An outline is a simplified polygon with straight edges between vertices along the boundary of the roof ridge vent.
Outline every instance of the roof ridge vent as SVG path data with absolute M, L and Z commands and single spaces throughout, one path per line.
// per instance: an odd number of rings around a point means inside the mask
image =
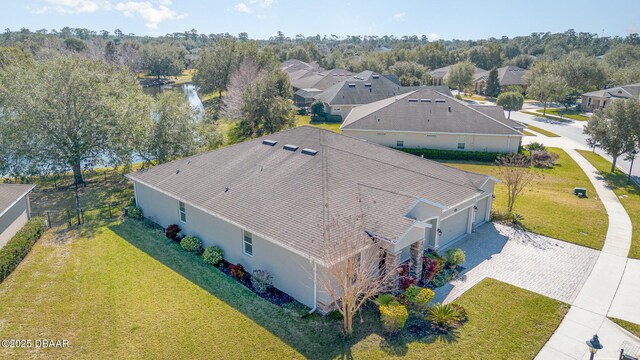
M 431 101 L 431 99 L 422 98 L 421 100 L 420 98 L 420 102 L 430 103 Z
M 307 148 L 303 148 L 301 152 L 303 154 L 309 155 L 311 156 L 315 156 L 318 152 L 318 151 L 313 149 Z
M 283 146 L 283 149 L 286 150 L 295 152 L 298 148 L 298 146 L 297 145 L 287 144 Z
M 380 75 L 378 74 L 373 74 L 372 77 L 374 79 L 379 79 Z
M 277 143 L 277 141 L 275 141 L 266 139 L 262 141 L 262 144 L 270 146 L 274 147 Z
M 447 101 L 444 99 L 435 99 L 435 102 L 438 103 L 444 103 Z

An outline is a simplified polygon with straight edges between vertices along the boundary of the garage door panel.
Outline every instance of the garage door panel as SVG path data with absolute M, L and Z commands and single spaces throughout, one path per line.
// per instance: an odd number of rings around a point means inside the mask
M 475 224 L 476 225 L 481 223 L 485 221 L 485 218 L 487 209 L 488 201 L 488 197 L 479 201 L 476 205 L 478 209 L 475 215 L 474 225 Z
M 468 210 L 458 213 L 446 219 L 441 221 L 440 229 L 442 230 L 442 234 L 440 238 L 440 247 L 444 246 L 449 242 L 465 234 L 467 230 L 468 216 Z

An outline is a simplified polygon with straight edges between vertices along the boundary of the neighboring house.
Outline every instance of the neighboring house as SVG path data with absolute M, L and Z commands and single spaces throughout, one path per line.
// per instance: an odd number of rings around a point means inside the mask
M 441 86 L 446 85 L 449 73 L 453 65 L 448 66 L 444 67 L 431 71 L 432 80 L 431 84 L 435 86 Z M 475 67 L 474 77 L 481 73 L 485 72 L 485 70 L 477 67 Z
M 31 216 L 31 212 L 29 198 L 29 194 L 36 185 L 8 184 L 0 184 L 0 249 L 24 226 Z
M 516 66 L 506 66 L 497 69 L 499 82 L 501 87 L 501 91 L 507 91 L 509 86 L 520 86 L 526 89 L 526 83 L 523 78 L 528 71 Z M 483 94 L 486 87 L 486 83 L 489 77 L 490 71 L 484 71 L 484 72 L 477 74 L 474 79 L 474 89 L 476 93 Z
M 393 96 L 399 95 L 416 89 L 419 87 L 403 87 L 397 81 L 397 76 L 393 75 L 390 76 L 378 74 L 371 71 L 365 71 L 348 78 L 347 80 L 334 85 L 315 97 L 315 99 L 323 103 L 327 113 L 340 116 L 344 119 L 354 107 L 365 104 L 367 104 Z
M 615 99 L 623 99 L 634 98 L 638 99 L 640 96 L 640 83 L 636 84 L 632 84 L 595 91 L 582 94 L 582 107 L 584 111 L 592 112 L 594 110 L 599 109 L 603 109 Z
M 314 89 L 325 90 L 332 86 L 349 78 L 354 74 L 352 72 L 342 69 L 331 69 L 333 70 L 312 71 L 290 82 L 294 91 L 294 92 L 301 89 Z
M 511 153 L 516 152 L 521 144 L 523 125 L 515 121 L 506 119 L 502 107 L 490 106 L 470 105 L 451 96 L 449 92 L 442 92 L 433 87 L 424 87 L 417 90 L 362 106 L 356 107 L 346 118 L 340 128 L 343 134 L 391 147 L 422 148 L 449 150 L 493 152 Z
M 324 311 L 331 307 L 331 300 L 318 285 L 319 280 L 325 278 L 335 252 L 343 253 L 357 245 L 356 251 L 372 246 L 372 238 L 387 243 L 388 247 L 381 260 L 381 271 L 393 270 L 402 262 L 412 260 L 413 271 L 421 272 L 424 247 L 442 250 L 472 231 L 475 227 L 489 220 L 494 185 L 497 180 L 489 176 L 464 171 L 399 151 L 314 127 L 303 126 L 128 174 L 133 183 L 136 201 L 146 217 L 164 227 L 178 223 L 184 234 L 199 236 L 206 248 L 215 245 L 221 247 L 228 262 L 242 265 L 250 272 L 256 269 L 266 270 L 273 275 L 275 287 L 289 294 L 306 306 Z

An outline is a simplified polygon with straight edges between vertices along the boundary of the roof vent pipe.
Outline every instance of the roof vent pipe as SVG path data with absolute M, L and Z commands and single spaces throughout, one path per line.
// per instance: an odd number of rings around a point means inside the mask
M 450 105 L 448 108 L 448 112 L 452 112 L 452 109 Z

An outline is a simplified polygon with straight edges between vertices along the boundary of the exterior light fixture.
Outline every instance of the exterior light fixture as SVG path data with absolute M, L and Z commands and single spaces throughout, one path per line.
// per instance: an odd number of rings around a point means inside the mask
M 477 213 L 478 211 L 478 207 L 474 205 L 474 207 L 473 207 L 475 212 Z
M 439 227 L 437 230 L 438 235 L 441 236 L 442 235 L 442 231 Z
M 590 340 L 586 341 L 586 343 L 589 349 L 590 353 L 590 360 L 593 360 L 595 355 L 597 351 L 603 348 L 602 344 L 600 343 L 598 335 L 596 333 Z

